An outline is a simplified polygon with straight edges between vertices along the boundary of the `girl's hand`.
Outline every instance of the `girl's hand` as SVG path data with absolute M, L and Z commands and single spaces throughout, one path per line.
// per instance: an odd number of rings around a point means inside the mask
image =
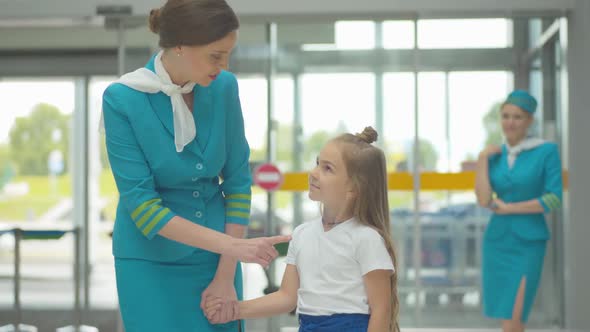
M 220 298 L 210 296 L 205 299 L 203 311 L 208 320 L 213 324 L 222 324 L 239 319 L 239 307 L 237 301 L 232 302 L 229 312 L 231 312 L 231 315 L 227 316 L 225 320 L 220 319 L 220 314 L 222 309 L 224 305 L 224 301 Z
M 233 280 L 225 281 L 214 278 L 209 285 L 201 295 L 201 303 L 200 305 L 203 312 L 207 314 L 206 309 L 206 302 L 210 299 L 221 300 L 221 305 L 214 315 L 206 315 L 212 324 L 217 324 L 232 321 L 235 314 L 233 311 L 236 306 L 237 308 L 237 294 L 233 284 Z

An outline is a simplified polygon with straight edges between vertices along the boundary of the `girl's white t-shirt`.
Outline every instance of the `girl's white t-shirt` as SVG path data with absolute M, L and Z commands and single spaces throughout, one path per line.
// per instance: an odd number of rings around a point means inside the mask
M 351 219 L 339 224 L 328 231 L 324 231 L 321 219 L 304 223 L 297 227 L 293 233 L 285 263 L 295 265 L 299 275 L 300 285 L 298 291 L 297 313 L 316 316 L 346 313 L 354 313 L 369 314 L 370 310 L 363 279 L 364 275 L 374 270 L 390 270 L 393 274 L 394 268 L 383 239 L 376 230 Z

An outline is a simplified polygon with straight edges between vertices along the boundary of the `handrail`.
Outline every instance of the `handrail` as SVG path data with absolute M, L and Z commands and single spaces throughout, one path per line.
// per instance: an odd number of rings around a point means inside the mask
M 474 190 L 475 182 L 475 171 L 463 171 L 465 172 L 453 173 L 422 172 L 420 182 L 421 185 L 420 190 L 426 191 L 449 190 L 456 190 L 461 191 L 470 190 Z M 308 191 L 308 172 L 290 172 L 284 174 L 284 181 L 278 191 Z M 413 180 L 412 173 L 406 172 L 392 172 L 388 174 L 388 190 L 409 191 L 413 190 Z M 563 185 L 564 189 L 568 189 L 568 171 L 563 171 Z

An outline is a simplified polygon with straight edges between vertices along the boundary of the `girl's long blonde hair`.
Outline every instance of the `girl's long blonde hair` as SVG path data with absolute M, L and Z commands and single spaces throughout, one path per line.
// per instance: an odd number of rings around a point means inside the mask
M 394 246 L 391 237 L 387 182 L 386 160 L 383 151 L 371 144 L 377 140 L 377 132 L 371 127 L 366 127 L 362 133 L 354 135 L 350 134 L 344 134 L 335 138 L 333 142 L 341 144 L 344 163 L 357 194 L 354 201 L 353 212 L 358 221 L 377 230 L 383 239 L 396 271 L 391 275 L 391 319 L 389 332 L 399 332 L 398 316 L 399 310 L 399 303 L 397 291 L 397 261 Z

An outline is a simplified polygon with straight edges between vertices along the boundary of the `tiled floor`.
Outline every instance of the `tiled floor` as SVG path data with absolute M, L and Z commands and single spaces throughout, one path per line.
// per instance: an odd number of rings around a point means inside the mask
M 423 328 L 401 328 L 401 332 L 500 332 L 501 330 L 500 328 L 494 329 L 445 329 Z M 527 329 L 526 332 L 569 332 L 565 330 L 553 329 Z M 581 331 L 568 331 L 571 332 L 583 332 Z
M 405 328 L 401 327 L 401 332 L 498 332 L 502 331 L 498 328 L 499 329 L 446 329 L 424 328 Z M 553 330 L 543 329 L 545 330 L 533 329 L 527 329 L 526 332 L 582 332 L 580 331 L 570 331 L 554 329 Z M 280 330 L 280 332 L 298 332 L 298 328 L 285 327 Z

